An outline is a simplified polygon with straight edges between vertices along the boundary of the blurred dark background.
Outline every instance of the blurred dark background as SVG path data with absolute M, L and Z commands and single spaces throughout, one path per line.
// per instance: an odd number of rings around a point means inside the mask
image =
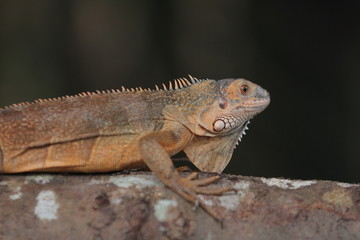
M 0 106 L 25 101 L 100 89 L 117 88 L 122 85 L 129 87 L 148 87 L 190 74 L 196 77 L 218 79 L 232 77 L 244 77 L 264 87 L 271 93 L 272 101 L 268 109 L 253 120 L 247 135 L 236 150 L 232 160 L 226 169 L 227 173 L 268 177 L 280 177 L 304 179 L 325 179 L 360 183 L 360 15 L 360 9 L 356 1 L 253 1 L 249 0 L 233 1 L 169 1 L 151 0 L 143 1 L 89 0 L 85 1 L 63 0 L 48 1 L 0 0 Z

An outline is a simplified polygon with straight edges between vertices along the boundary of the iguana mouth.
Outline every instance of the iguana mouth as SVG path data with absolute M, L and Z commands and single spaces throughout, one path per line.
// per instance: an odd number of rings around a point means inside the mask
M 263 99 L 259 99 L 248 101 L 244 103 L 243 103 L 242 107 L 248 110 L 252 111 L 256 111 L 260 112 L 267 107 L 270 102 L 269 98 L 261 98 Z

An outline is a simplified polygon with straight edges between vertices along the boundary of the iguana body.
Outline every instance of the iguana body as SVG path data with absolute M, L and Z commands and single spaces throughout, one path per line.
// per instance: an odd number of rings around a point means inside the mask
M 261 111 L 269 104 L 269 94 L 259 86 L 243 79 L 201 80 L 190 78 L 191 82 L 186 79 L 175 80 L 168 89 L 146 90 L 141 89 L 132 90 L 126 89 L 92 93 L 84 93 L 77 95 L 13 105 L 0 110 L 0 172 L 11 173 L 34 171 L 49 172 L 104 172 L 135 168 L 145 164 L 168 186 L 190 201 L 197 201 L 196 193 L 213 193 L 226 191 L 225 189 L 211 190 L 199 185 L 207 185 L 217 179 L 194 180 L 193 174 L 187 178 L 180 178 L 169 157 L 184 150 L 190 161 L 202 171 L 221 172 L 226 166 L 232 155 L 233 149 L 244 131 L 248 120 Z

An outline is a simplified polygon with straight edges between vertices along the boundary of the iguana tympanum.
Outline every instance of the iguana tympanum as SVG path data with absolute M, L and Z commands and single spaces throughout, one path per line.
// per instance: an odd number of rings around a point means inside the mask
M 5 173 L 32 172 L 104 172 L 136 168 L 144 164 L 167 186 L 189 201 L 197 203 L 209 211 L 196 194 L 220 194 L 230 189 L 205 187 L 217 180 L 218 176 L 198 180 L 195 172 L 183 178 L 175 168 L 170 157 L 183 150 L 194 165 L 202 171 L 221 173 L 228 163 L 235 147 L 246 129 L 250 119 L 266 108 L 270 101 L 269 93 L 259 86 L 244 79 L 200 80 L 190 76 L 189 79 L 182 78 L 154 90 L 140 88 L 105 91 L 89 92 L 52 99 L 44 99 L 29 103 L 20 103 L 0 109 L 0 172 Z

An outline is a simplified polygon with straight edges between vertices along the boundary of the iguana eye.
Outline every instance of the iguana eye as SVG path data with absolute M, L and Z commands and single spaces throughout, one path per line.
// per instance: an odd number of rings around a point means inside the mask
M 222 131 L 225 127 L 225 122 L 222 120 L 218 120 L 214 122 L 213 127 L 214 131 L 218 132 Z
M 245 95 L 247 92 L 249 88 L 249 86 L 245 84 L 244 84 L 240 86 L 240 90 L 243 95 Z

